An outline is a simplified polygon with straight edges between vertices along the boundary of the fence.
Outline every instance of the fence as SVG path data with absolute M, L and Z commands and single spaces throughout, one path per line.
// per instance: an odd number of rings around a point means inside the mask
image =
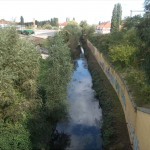
M 93 46 L 91 42 L 87 40 L 87 45 L 95 57 L 98 63 L 102 69 L 113 87 L 117 94 L 121 103 L 124 112 L 128 130 L 131 144 L 133 148 L 133 150 L 150 150 L 150 109 L 149 109 L 138 107 L 135 104 L 132 100 L 131 98 L 132 98 L 128 90 L 126 85 L 122 79 L 110 65 L 101 52 L 100 52 Z

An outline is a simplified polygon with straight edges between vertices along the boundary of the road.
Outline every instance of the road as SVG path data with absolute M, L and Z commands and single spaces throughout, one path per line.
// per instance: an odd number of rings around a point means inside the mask
M 45 39 L 49 37 L 50 36 L 51 37 L 55 36 L 56 33 L 60 31 L 58 30 L 35 30 L 35 34 L 31 35 L 34 37 L 37 37 Z

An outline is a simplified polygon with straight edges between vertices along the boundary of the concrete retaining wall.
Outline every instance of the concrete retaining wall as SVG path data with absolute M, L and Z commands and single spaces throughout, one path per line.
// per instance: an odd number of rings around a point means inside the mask
M 87 44 L 89 48 L 95 57 L 98 63 L 104 72 L 108 79 L 112 85 L 118 96 L 123 108 L 127 124 L 131 144 L 134 150 L 150 150 L 150 110 L 148 109 L 136 107 L 136 106 L 133 101 L 132 102 L 131 96 L 126 86 L 126 85 L 122 79 L 110 65 L 101 52 L 100 52 L 94 47 L 90 41 L 87 41 Z

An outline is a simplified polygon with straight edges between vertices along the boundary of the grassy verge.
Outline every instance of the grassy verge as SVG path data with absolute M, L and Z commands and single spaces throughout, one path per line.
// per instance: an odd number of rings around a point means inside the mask
M 96 95 L 99 100 L 100 106 L 102 107 L 103 113 L 103 121 L 102 132 L 104 149 L 109 150 L 109 149 L 114 150 L 127 150 L 131 149 L 130 146 L 129 136 L 128 133 L 125 119 L 121 104 L 115 92 L 112 87 L 107 78 L 101 69 L 94 57 L 92 53 L 88 49 L 86 45 L 84 45 L 84 49 L 86 50 L 86 54 L 88 61 L 89 69 L 91 73 L 93 80 L 93 87 L 96 92 Z

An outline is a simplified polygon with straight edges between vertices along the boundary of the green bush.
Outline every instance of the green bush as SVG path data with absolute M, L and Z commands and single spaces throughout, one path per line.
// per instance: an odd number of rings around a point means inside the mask
M 148 83 L 148 78 L 145 73 L 144 71 L 140 70 L 139 70 L 132 68 L 133 69 L 129 69 L 131 70 L 127 72 L 127 74 L 126 79 L 131 90 L 132 87 L 132 93 L 134 96 L 135 102 L 139 105 L 137 106 L 141 106 L 148 105 L 146 106 L 150 107 L 148 104 L 150 103 L 150 85 Z
M 45 24 L 41 27 L 44 29 L 50 29 L 48 30 L 52 29 L 52 26 L 49 24 Z
M 68 38 L 69 46 L 73 51 L 77 46 L 79 42 L 79 40 L 81 36 L 82 32 L 81 34 L 81 28 L 76 22 L 72 21 L 73 22 L 69 22 L 68 25 L 63 28 L 63 32 L 64 32 L 68 33 L 66 35 L 67 37 L 65 38 Z
M 51 38 L 48 44 L 47 42 L 49 49 L 48 47 L 49 52 L 49 56 L 46 60 L 42 62 L 41 73 L 40 72 L 39 82 L 45 90 L 46 94 L 46 98 L 47 96 L 45 103 L 47 110 L 48 108 L 48 113 L 49 113 L 52 120 L 58 120 L 63 117 L 63 115 L 65 112 L 66 103 L 67 95 L 67 86 L 70 79 L 72 70 L 71 57 L 70 50 L 68 47 L 68 46 L 64 41 L 63 37 L 59 34 L 52 39 Z
M 10 125 L 12 124 L 6 124 L 0 123 L 0 149 L 5 150 L 31 150 L 31 146 L 30 137 L 29 139 L 30 135 L 29 132 L 20 124 Z
M 60 28 L 56 26 L 55 26 L 51 28 L 54 30 L 58 30 Z
M 30 141 L 30 135 L 27 129 L 25 129 L 24 125 L 32 115 L 32 112 L 39 106 L 40 100 L 37 94 L 37 83 L 36 81 L 38 76 L 39 70 L 39 60 L 40 56 L 36 50 L 34 44 L 33 46 L 30 42 L 23 39 L 20 39 L 15 28 L 7 28 L 5 29 L 0 29 L 0 77 L 1 75 L 0 82 L 0 149 L 6 150 L 10 150 L 14 149 L 17 150 L 27 150 L 31 148 Z
M 134 55 L 137 50 L 138 49 L 134 47 L 129 45 L 120 45 L 122 44 L 115 46 L 109 49 L 110 53 L 110 55 L 111 61 L 118 65 L 122 65 L 120 66 L 125 67 L 131 65 L 131 64 L 133 61 Z

